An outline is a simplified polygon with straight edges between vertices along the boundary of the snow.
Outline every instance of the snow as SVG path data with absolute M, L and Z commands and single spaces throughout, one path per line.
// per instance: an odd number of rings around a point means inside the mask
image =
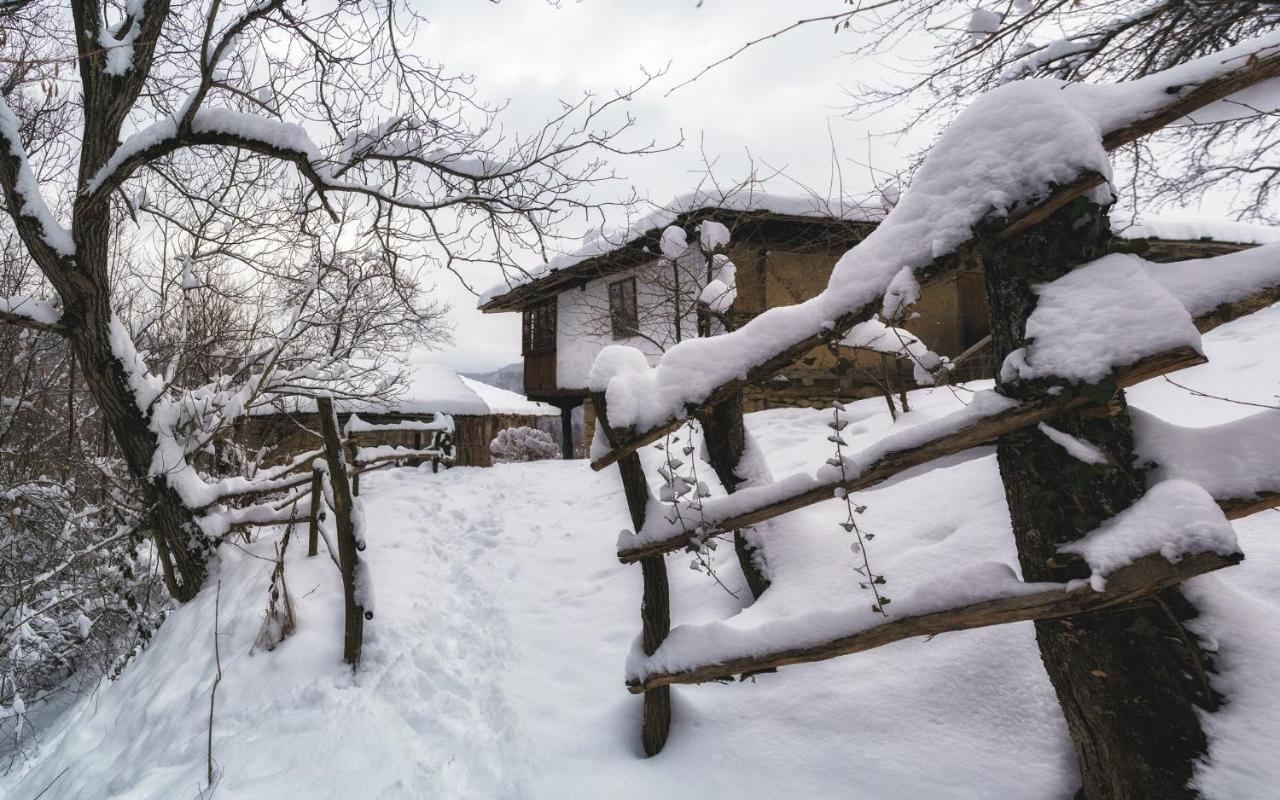
M 1201 316 L 1214 310 L 1218 305 L 1245 299 L 1264 289 L 1280 287 L 1280 242 L 1211 258 L 1165 263 L 1144 262 L 1144 268 L 1151 277 L 1185 306 L 1192 316 Z
M 736 267 L 724 254 L 717 254 L 712 257 L 713 265 L 715 269 L 714 277 L 704 286 L 698 300 L 709 307 L 712 311 L 722 314 L 727 313 L 736 299 L 737 294 L 736 279 Z
M 452 432 L 454 428 L 454 422 L 451 416 L 444 414 L 437 415 L 431 422 L 424 422 L 413 420 L 404 420 L 393 423 L 385 424 L 370 423 L 362 419 L 356 414 L 352 414 L 349 418 L 345 430 L 348 433 L 384 432 L 389 431 L 409 431 L 430 432 L 439 431 Z
M 8 315 L 25 318 L 42 325 L 56 325 L 60 319 L 60 313 L 50 302 L 27 296 L 14 296 L 12 297 L 0 297 L 0 315 Z
M 1077 383 L 1097 383 L 1121 367 L 1180 346 L 1200 350 L 1200 337 L 1185 307 L 1146 273 L 1143 260 L 1133 256 L 1113 254 L 1080 267 L 1053 282 L 1035 287 L 1039 299 L 1025 326 L 1029 346 L 1010 355 L 1000 370 L 1003 380 L 1058 378 Z
M 274 539 L 219 551 L 222 668 L 212 740 L 221 795 L 231 797 L 721 797 L 754 796 L 919 798 L 1070 797 L 1077 787 L 1074 753 L 1027 622 L 913 640 L 824 663 L 788 667 L 745 683 L 672 688 L 675 717 L 670 742 L 657 760 L 639 755 L 640 701 L 623 688 L 624 666 L 639 630 L 640 569 L 617 564 L 611 532 L 630 526 L 616 469 L 595 473 L 582 461 L 546 461 L 446 471 L 394 469 L 362 476 L 369 564 L 378 597 L 378 616 L 368 624 L 364 665 L 354 676 L 341 662 L 341 596 L 333 563 L 291 544 L 286 574 L 298 616 L 298 632 L 274 651 L 248 653 L 263 619 Z M 123 799 L 194 796 L 204 780 L 215 595 L 213 587 L 173 614 L 132 667 L 41 733 L 41 753 L 27 769 L 0 779 L 0 796 L 33 797 L 54 781 L 48 796 Z M 1234 525 L 1246 562 L 1183 586 L 1202 613 L 1190 626 L 1217 651 L 1214 686 L 1228 698 L 1221 710 L 1203 717 L 1211 744 L 1195 780 L 1209 800 L 1269 797 L 1280 776 L 1270 745 L 1280 734 L 1280 642 L 1273 622 L 1280 608 L 1280 516 L 1262 513 Z M 993 449 L 978 448 L 857 494 L 873 566 L 887 576 L 892 612 L 966 591 L 972 597 L 1016 585 L 1017 563 Z M 782 628 L 814 610 L 848 608 L 851 625 L 876 620 L 857 581 L 839 500 L 833 500 L 771 521 L 763 536 L 773 588 L 749 608 L 731 548 L 721 545 L 713 562 L 735 599 L 675 557 L 668 562 L 677 626 L 715 623 L 729 636 Z M 1280 365 L 1259 356 L 1280 346 L 1279 307 L 1215 329 L 1203 341 L 1211 363 L 1180 373 L 1189 383 L 1262 400 L 1280 384 Z M 779 474 L 810 472 L 831 454 L 828 410 L 778 409 L 747 415 L 752 444 Z M 912 411 L 892 424 L 879 397 L 847 404 L 849 452 L 864 451 L 955 413 L 972 394 L 945 388 L 912 392 Z M 1129 393 L 1135 406 L 1207 429 L 1257 412 L 1153 382 Z M 1199 519 L 1210 543 L 1227 539 L 1194 489 L 1161 500 Z M 662 454 L 647 447 L 640 454 L 651 477 Z M 853 719 L 875 719 L 873 737 L 849 727 Z M 1157 475 L 1153 487 L 1187 478 Z M 1143 414 L 1136 423 L 1139 445 L 1145 446 Z
M 1117 235 L 1126 239 L 1141 239 L 1150 238 L 1168 241 L 1211 241 L 1215 242 L 1259 245 L 1280 242 L 1280 227 L 1258 224 L 1207 218 L 1202 216 L 1188 217 L 1161 215 L 1141 218 L 1132 224 L 1123 227 L 1113 219 Z
M 974 9 L 971 14 L 968 25 L 968 33 L 973 41 L 981 41 L 1000 30 L 1003 19 L 999 13 L 978 7 Z
M 1212 552 L 1225 557 L 1240 552 L 1234 530 L 1208 492 L 1191 481 L 1172 479 L 1154 484 L 1138 501 L 1081 539 L 1059 548 L 1061 552 L 1081 555 L 1092 569 L 1090 584 L 1095 591 L 1104 591 L 1107 575 L 1147 555 L 1159 554 L 1175 564 L 1185 555 Z
M 462 383 L 478 395 L 489 409 L 490 413 L 504 415 L 543 416 L 559 416 L 560 412 L 557 408 L 542 402 L 529 400 L 523 395 L 463 376 L 459 376 Z
M 701 248 L 704 253 L 711 253 L 728 245 L 730 240 L 730 232 L 725 224 L 712 220 L 705 220 L 697 226 Z
M 356 400 L 342 399 L 335 401 L 337 411 L 370 414 L 428 414 L 473 415 L 505 414 L 539 416 L 558 416 L 560 411 L 547 404 L 528 400 L 521 395 L 461 376 L 451 368 L 428 361 L 429 354 L 413 353 L 408 360 L 406 381 L 397 395 Z M 254 414 L 291 413 L 313 413 L 316 403 L 310 398 L 291 396 L 254 408 Z
M 877 318 L 853 326 L 840 343 L 842 346 L 864 349 L 910 359 L 913 369 L 913 378 L 919 385 L 933 385 L 935 381 L 934 372 L 948 365 L 947 360 L 933 352 L 915 335 L 904 329 L 887 325 Z
M 660 241 L 660 248 L 664 257 L 673 261 L 684 255 L 688 248 L 687 234 L 680 226 L 671 225 L 663 230 Z
M 1280 450 L 1280 410 L 1263 411 L 1244 418 L 1206 427 L 1190 428 L 1167 422 L 1152 414 L 1136 410 L 1133 416 L 1135 444 L 1138 454 L 1155 467 L 1149 478 L 1154 481 L 1181 479 L 1192 481 L 1218 499 L 1248 499 L 1264 492 L 1280 492 L 1280 470 L 1276 470 L 1276 455 Z
M 20 201 L 19 213 L 35 220 L 40 226 L 44 243 L 60 256 L 67 257 L 74 256 L 76 250 L 70 231 L 59 223 L 45 202 L 21 141 L 18 119 L 6 101 L 0 97 L 0 143 L 7 145 L 7 153 L 14 158 L 15 173 L 13 191 Z
M 1052 427 L 1046 423 L 1039 423 L 1038 428 L 1044 435 L 1067 451 L 1072 457 L 1087 464 L 1100 464 L 1109 463 L 1106 455 L 1096 446 L 1088 442 Z

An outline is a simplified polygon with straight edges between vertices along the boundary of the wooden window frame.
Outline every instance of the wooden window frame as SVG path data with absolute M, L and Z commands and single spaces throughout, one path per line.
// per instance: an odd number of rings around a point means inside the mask
M 636 293 L 636 280 L 633 276 L 608 283 L 608 297 L 612 338 L 616 340 L 634 337 L 638 332 L 638 309 Z
M 540 303 L 526 307 L 522 314 L 522 355 L 530 355 L 542 353 L 555 352 L 557 335 L 557 299 L 554 297 Z

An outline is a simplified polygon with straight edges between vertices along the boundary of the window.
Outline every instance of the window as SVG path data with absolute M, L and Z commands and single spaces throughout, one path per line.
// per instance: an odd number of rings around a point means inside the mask
M 620 339 L 635 335 L 638 329 L 638 316 L 636 298 L 636 285 L 634 277 L 611 283 L 609 287 L 609 302 L 612 332 L 613 338 Z
M 528 307 L 523 310 L 523 355 L 548 352 L 556 350 L 557 300 L 553 298 L 537 305 Z

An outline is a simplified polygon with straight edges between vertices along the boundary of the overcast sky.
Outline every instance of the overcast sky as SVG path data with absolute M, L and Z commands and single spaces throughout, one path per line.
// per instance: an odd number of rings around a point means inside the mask
M 505 121 L 509 128 L 529 130 L 558 109 L 558 100 L 579 98 L 584 90 L 607 94 L 640 81 L 644 70 L 669 69 L 667 77 L 628 104 L 638 121 L 635 141 L 675 142 L 683 134 L 685 145 L 676 151 L 615 163 L 625 181 L 614 188 L 618 197 L 632 188 L 658 204 L 694 187 L 702 169 L 702 148 L 717 161 L 716 174 L 731 182 L 747 172 L 746 152 L 806 185 L 825 189 L 831 175 L 831 141 L 842 154 L 845 191 L 859 195 L 873 184 L 865 166 L 869 145 L 877 166 L 895 170 L 914 144 L 867 136 L 891 129 L 892 120 L 854 121 L 842 117 L 846 88 L 860 77 L 843 51 L 852 45 L 848 34 L 834 35 L 826 24 L 805 27 L 752 49 L 667 97 L 666 91 L 745 42 L 778 29 L 798 19 L 841 10 L 837 0 L 705 0 L 699 8 L 696 0 L 584 0 L 554 6 L 544 0 L 453 0 L 424 3 L 422 7 L 430 22 L 418 34 L 418 50 L 454 71 L 475 74 L 477 92 L 486 100 L 511 102 Z M 450 276 L 441 275 L 436 290 L 452 302 L 456 345 L 434 355 L 434 360 L 468 371 L 483 371 L 519 360 L 519 314 L 483 315 L 474 310 L 475 299 Z M 476 276 L 477 287 L 493 285 L 497 275 Z M 787 181 L 776 181 L 770 190 L 788 193 Z

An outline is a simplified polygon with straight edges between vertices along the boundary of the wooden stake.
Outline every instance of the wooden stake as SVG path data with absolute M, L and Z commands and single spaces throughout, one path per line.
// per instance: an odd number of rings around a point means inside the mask
M 642 631 L 642 646 L 646 655 L 653 655 L 670 631 L 670 612 L 669 585 L 663 556 L 658 555 L 641 560 L 643 587 L 641 611 Z M 670 688 L 663 686 L 644 692 L 642 731 L 642 742 L 646 755 L 653 756 L 661 751 L 668 738 L 671 721 Z M 650 493 L 640 460 L 634 451 L 617 461 L 630 516 L 635 530 L 643 528 Z M 604 392 L 591 394 L 597 417 L 597 424 L 611 443 L 616 435 L 609 427 Z

